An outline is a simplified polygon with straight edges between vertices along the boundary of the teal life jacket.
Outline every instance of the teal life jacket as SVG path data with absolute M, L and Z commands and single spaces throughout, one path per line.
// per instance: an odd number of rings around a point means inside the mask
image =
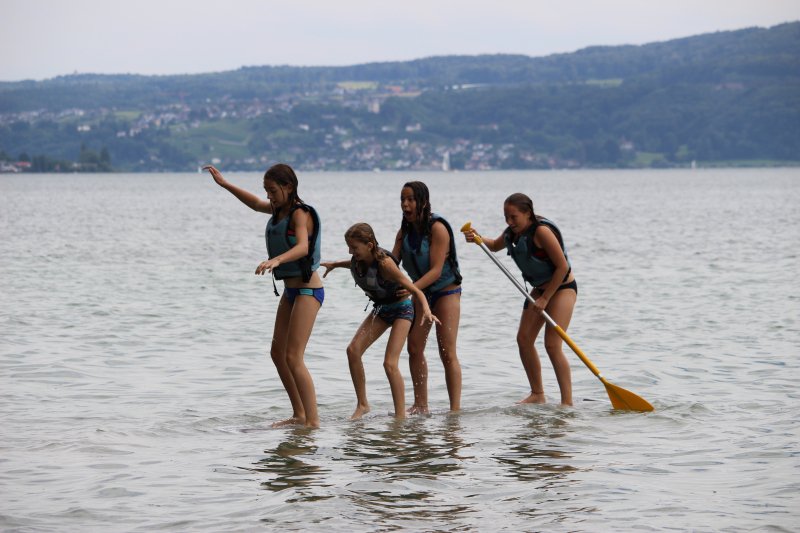
M 318 269 L 321 259 L 321 222 L 315 209 L 307 204 L 300 203 L 293 206 L 290 210 L 288 215 L 279 221 L 275 221 L 275 216 L 271 217 L 266 226 L 265 236 L 269 259 L 273 258 L 286 252 L 297 244 L 296 236 L 289 226 L 294 212 L 298 209 L 302 209 L 310 214 L 313 220 L 313 231 L 309 236 L 308 254 L 304 257 L 292 262 L 284 263 L 280 265 L 272 271 L 275 278 L 279 280 L 294 277 L 301 277 L 306 284 L 310 279 L 313 271 Z
M 517 239 L 509 227 L 504 231 L 503 238 L 508 253 L 520 269 L 525 280 L 535 287 L 542 285 L 551 280 L 556 268 L 553 262 L 548 256 L 545 250 L 535 245 L 534 240 L 534 235 L 537 229 L 541 225 L 548 227 L 556 236 L 569 266 L 569 269 L 562 283 L 568 279 L 571 267 L 561 233 L 557 226 L 551 221 L 545 218 L 536 216 L 536 221 Z
M 427 234 L 423 236 L 418 235 L 412 224 L 409 230 L 403 237 L 401 252 L 402 265 L 413 281 L 416 281 L 431 269 L 430 258 L 430 229 L 434 223 L 439 222 L 443 224 L 447 230 L 450 239 L 448 256 L 445 260 L 440 277 L 423 291 L 427 293 L 434 293 L 451 284 L 461 284 L 462 280 L 457 259 L 454 234 L 452 228 L 446 220 L 438 215 L 431 213 Z
M 378 261 L 374 261 L 363 271 L 354 256 L 351 260 L 350 270 L 356 285 L 360 287 L 373 302 L 377 304 L 382 305 L 394 303 L 405 297 L 397 297 L 396 292 L 403 287 L 398 283 L 384 279 L 381 275 L 378 266 Z M 390 252 L 384 249 L 380 248 L 384 253 L 398 264 L 399 262 Z

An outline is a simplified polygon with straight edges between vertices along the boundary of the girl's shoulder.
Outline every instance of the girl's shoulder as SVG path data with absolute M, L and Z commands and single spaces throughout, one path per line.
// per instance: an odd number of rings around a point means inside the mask
M 310 222 L 316 226 L 319 222 L 319 217 L 315 209 L 307 204 L 303 203 L 297 203 L 289 209 L 287 216 L 291 217 L 291 222 L 294 224 L 301 223 L 308 223 Z
M 440 217 L 432 218 L 429 224 L 429 231 L 432 235 L 435 233 L 441 235 L 445 235 L 449 236 L 451 234 L 452 230 L 449 224 L 446 220 Z
M 537 221 L 535 230 L 533 234 L 534 243 L 538 246 L 541 246 L 542 239 L 547 239 L 551 235 L 555 238 L 561 248 L 564 249 L 564 242 L 559 228 L 550 220 L 543 217 L 537 217 Z
M 391 266 L 395 266 L 399 265 L 399 260 L 390 251 L 380 248 L 380 253 L 376 259 L 376 262 L 380 268 L 391 268 Z
M 537 244 L 544 234 L 549 233 L 554 234 L 553 230 L 546 224 L 538 221 L 532 229 L 531 233 L 533 237 Z

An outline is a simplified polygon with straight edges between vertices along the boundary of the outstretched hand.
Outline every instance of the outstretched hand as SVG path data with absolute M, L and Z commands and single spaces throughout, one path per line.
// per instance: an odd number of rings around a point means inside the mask
M 475 229 L 470 227 L 469 229 L 463 230 L 462 228 L 462 233 L 464 234 L 466 241 L 471 243 L 475 241 L 475 237 L 479 235 Z
M 323 274 L 323 278 L 325 278 L 328 274 L 330 272 L 336 268 L 336 266 L 334 262 L 321 262 L 320 265 L 321 266 L 325 268 L 325 272 Z
M 223 186 L 227 183 L 220 171 L 212 165 L 207 165 L 202 168 L 209 172 L 215 181 L 218 185 Z

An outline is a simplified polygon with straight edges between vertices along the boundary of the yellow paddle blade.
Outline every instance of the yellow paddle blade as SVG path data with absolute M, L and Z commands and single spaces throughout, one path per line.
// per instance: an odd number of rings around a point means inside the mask
M 654 407 L 644 399 L 633 393 L 623 388 L 610 383 L 603 378 L 601 378 L 613 407 L 616 409 L 646 412 L 653 411 Z
M 565 332 L 561 327 L 556 324 L 554 328 L 564 341 L 571 347 L 574 352 L 581 360 L 601 381 L 605 387 L 613 407 L 616 409 L 638 411 L 654 411 L 653 406 L 647 401 L 633 393 L 623 388 L 610 383 L 602 375 L 599 370 L 594 364 Z M 549 318 L 547 314 L 543 313 L 546 318 Z

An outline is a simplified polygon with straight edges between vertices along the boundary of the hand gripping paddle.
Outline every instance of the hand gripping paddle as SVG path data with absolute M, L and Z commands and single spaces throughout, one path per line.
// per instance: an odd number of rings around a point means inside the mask
M 639 411 L 654 411 L 653 406 L 644 399 L 633 393 L 606 380 L 599 370 L 567 334 L 546 312 L 542 311 L 542 315 L 545 320 L 570 347 L 581 360 L 604 385 L 612 405 L 616 409 Z M 479 235 L 474 232 L 474 241 L 503 272 L 516 287 L 530 302 L 535 304 L 535 301 L 525 288 L 488 248 Z M 467 222 L 460 230 L 464 233 L 471 231 L 471 223 Z

